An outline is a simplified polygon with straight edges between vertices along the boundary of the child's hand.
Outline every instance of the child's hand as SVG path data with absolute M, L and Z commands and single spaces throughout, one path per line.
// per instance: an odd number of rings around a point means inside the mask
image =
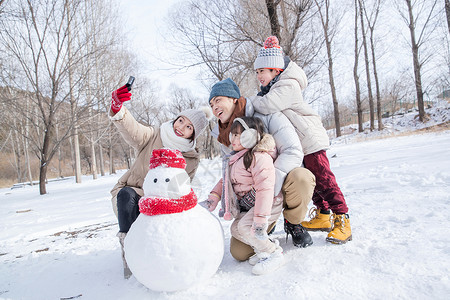
M 128 89 L 129 88 L 125 85 L 120 88 L 116 90 L 112 93 L 111 107 L 112 113 L 113 111 L 115 115 L 121 109 L 122 105 L 123 102 L 128 101 L 131 99 L 131 94 Z
M 263 223 L 257 223 L 253 222 L 252 227 L 251 229 L 254 235 L 257 239 L 262 240 L 268 239 L 268 237 L 267 230 L 268 226 L 267 222 Z
M 217 194 L 213 193 L 210 193 L 207 200 L 200 202 L 199 204 L 207 209 L 211 212 L 215 210 L 220 199 L 220 198 Z
M 205 208 L 210 211 L 211 211 L 210 209 L 213 204 L 211 200 L 207 199 L 208 200 L 205 200 L 201 202 L 199 202 L 199 205 Z

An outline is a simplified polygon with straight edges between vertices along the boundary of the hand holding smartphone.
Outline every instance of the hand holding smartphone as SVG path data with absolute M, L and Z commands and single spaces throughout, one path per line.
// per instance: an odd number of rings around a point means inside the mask
M 135 77 L 131 76 L 130 76 L 127 83 L 126 84 L 127 89 L 128 87 L 128 91 L 130 91 L 135 79 Z

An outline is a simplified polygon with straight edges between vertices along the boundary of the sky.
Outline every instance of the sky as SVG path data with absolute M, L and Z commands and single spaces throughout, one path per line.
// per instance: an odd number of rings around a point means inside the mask
M 174 72 L 171 66 L 161 61 L 160 57 L 165 57 L 167 53 L 163 37 L 164 19 L 173 5 L 184 0 L 166 0 L 162 1 L 154 0 L 147 1 L 143 0 L 119 0 L 124 19 L 123 23 L 125 32 L 128 32 L 128 38 L 132 41 L 133 49 L 139 56 L 142 61 L 141 67 L 144 75 L 158 81 L 162 87 L 162 89 L 166 89 L 172 82 L 181 87 L 193 86 L 193 90 L 201 96 L 205 96 L 209 93 L 199 82 L 195 80 L 195 73 L 182 71 Z M 135 74 L 136 80 L 139 80 L 139 74 Z
M 281 216 L 271 238 L 277 239 L 284 251 L 286 264 L 275 272 L 258 277 L 251 274 L 251 266 L 246 262 L 236 262 L 229 253 L 230 227 L 231 222 L 219 219 L 224 231 L 224 256 L 217 272 L 209 278 L 179 292 L 156 292 L 148 289 L 133 276 L 127 280 L 123 280 L 121 252 L 116 234 L 118 230 L 117 220 L 112 210 L 109 192 L 125 170 L 93 180 L 91 176 L 84 176 L 81 184 L 76 184 L 72 176 L 59 181 L 49 181 L 47 188 L 48 194 L 40 196 L 38 186 L 0 189 L 0 299 L 77 299 L 84 300 L 113 299 L 198 300 L 262 299 L 358 299 L 447 299 L 450 292 L 450 248 L 447 229 L 450 207 L 450 155 L 450 131 L 432 132 L 423 131 L 414 135 L 404 135 L 409 131 L 444 122 L 450 118 L 450 104 L 426 110 L 433 119 L 424 126 L 415 119 L 416 112 L 384 119 L 386 128 L 383 132 L 357 133 L 334 139 L 328 154 L 331 167 L 348 203 L 353 239 L 344 245 L 333 245 L 325 242 L 326 233 L 312 231 L 313 245 L 307 248 L 295 248 L 290 238 L 286 241 Z M 221 160 L 217 158 L 212 160 L 202 159 L 192 186 L 199 200 L 204 200 L 220 176 Z M 210 242 L 209 235 L 204 235 L 204 244 Z M 161 251 L 167 251 L 167 244 L 161 244 Z M 164 269 L 156 269 L 152 272 L 164 273 Z M 213 213 L 217 217 L 218 207 Z M 192 248 L 187 244 L 186 251 Z

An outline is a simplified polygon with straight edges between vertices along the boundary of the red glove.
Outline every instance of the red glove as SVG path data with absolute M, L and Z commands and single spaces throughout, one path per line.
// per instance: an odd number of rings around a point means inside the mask
M 131 99 L 131 95 L 132 95 L 129 91 L 127 86 L 125 85 L 120 88 L 116 90 L 112 93 L 111 109 L 114 114 L 115 114 L 121 109 L 123 102 L 128 101 Z

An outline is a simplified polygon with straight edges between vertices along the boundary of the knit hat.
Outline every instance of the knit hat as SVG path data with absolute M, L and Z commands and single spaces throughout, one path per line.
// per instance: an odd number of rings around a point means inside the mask
M 176 168 L 185 169 L 186 165 L 185 159 L 180 151 L 175 149 L 175 150 L 162 148 L 163 149 L 154 149 L 151 156 L 149 165 L 149 169 L 153 169 L 157 167 L 161 167 Z
M 227 78 L 227 79 L 220 81 L 213 85 L 213 86 L 210 93 L 209 100 L 207 101 L 211 101 L 212 98 L 219 96 L 223 96 L 231 98 L 236 98 L 236 99 L 240 98 L 240 91 L 238 87 L 234 81 L 230 78 Z
M 279 42 L 276 36 L 269 36 L 264 43 L 264 47 L 260 49 L 257 57 L 254 63 L 254 69 L 266 68 L 269 69 L 284 69 L 285 64 L 284 59 L 283 49 L 279 46 Z
M 212 115 L 211 109 L 209 107 L 203 106 L 205 107 L 201 107 L 198 109 L 188 109 L 183 111 L 178 114 L 177 118 L 181 116 L 184 116 L 188 118 L 193 125 L 194 127 L 195 134 L 194 139 L 196 139 L 205 129 L 208 124 L 210 119 L 211 119 Z

